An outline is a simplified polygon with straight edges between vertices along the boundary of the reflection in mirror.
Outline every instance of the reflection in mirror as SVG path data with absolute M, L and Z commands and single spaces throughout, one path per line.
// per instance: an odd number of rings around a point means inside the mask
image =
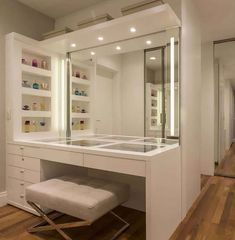
M 177 28 L 171 30 L 131 39 L 115 43 L 99 46 L 91 49 L 87 49 L 72 53 L 71 56 L 72 67 L 71 72 L 71 124 L 72 134 L 107 134 L 112 135 L 162 137 L 178 137 L 179 133 L 178 120 L 179 116 L 178 65 L 178 48 L 179 30 Z

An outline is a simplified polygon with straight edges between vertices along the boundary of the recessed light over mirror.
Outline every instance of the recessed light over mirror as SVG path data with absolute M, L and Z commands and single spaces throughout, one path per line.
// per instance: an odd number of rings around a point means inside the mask
M 75 46 L 76 48 L 76 44 L 74 43 L 73 42 L 70 46 L 74 48 Z
M 135 33 L 136 32 L 136 28 L 135 27 L 131 27 L 130 30 L 131 33 Z
M 156 57 L 151 57 L 148 59 L 152 60 L 156 60 Z
M 105 39 L 101 36 L 99 36 L 98 39 L 99 41 L 103 41 Z
M 147 45 L 151 45 L 152 43 L 152 41 L 151 40 L 147 40 L 146 43 Z
M 91 54 L 93 57 L 95 54 L 95 52 L 92 51 Z
M 121 47 L 120 46 L 116 46 L 116 50 L 121 50 Z

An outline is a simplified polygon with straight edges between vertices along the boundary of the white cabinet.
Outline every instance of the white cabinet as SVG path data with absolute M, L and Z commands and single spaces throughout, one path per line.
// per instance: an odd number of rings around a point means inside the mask
M 25 189 L 32 184 L 40 182 L 40 159 L 35 157 L 37 154 L 38 148 L 27 147 L 18 145 L 8 144 L 7 147 L 7 167 L 6 165 L 7 171 L 7 183 L 8 203 L 28 211 L 35 213 L 33 209 L 30 208 L 25 199 Z

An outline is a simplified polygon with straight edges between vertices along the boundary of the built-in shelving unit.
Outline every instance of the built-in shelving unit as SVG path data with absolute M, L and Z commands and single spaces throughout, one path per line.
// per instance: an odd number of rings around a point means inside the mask
M 51 57 L 46 55 L 40 54 L 37 52 L 29 51 L 28 49 L 22 48 L 21 67 L 21 107 L 21 132 L 28 134 L 38 132 L 50 132 L 51 130 L 52 122 L 51 118 L 52 118 L 51 110 L 52 106 L 52 94 L 51 90 L 52 82 L 51 61 Z
M 93 77 L 92 70 L 92 66 L 88 63 L 72 62 L 71 91 L 71 128 L 73 134 L 81 134 L 90 133 L 92 130 L 92 125 L 91 114 L 92 106 L 91 108 L 92 102 L 92 75 Z
M 162 109 L 162 92 L 161 85 L 154 84 L 150 83 L 147 83 L 146 86 L 146 114 L 147 118 L 146 120 L 147 126 L 147 130 L 150 131 L 159 130 L 161 129 L 162 121 L 161 117 Z

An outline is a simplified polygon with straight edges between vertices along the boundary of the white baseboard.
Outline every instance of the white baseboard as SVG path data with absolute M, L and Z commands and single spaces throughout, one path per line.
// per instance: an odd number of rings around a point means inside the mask
M 0 192 L 0 207 L 5 206 L 7 203 L 7 192 Z

